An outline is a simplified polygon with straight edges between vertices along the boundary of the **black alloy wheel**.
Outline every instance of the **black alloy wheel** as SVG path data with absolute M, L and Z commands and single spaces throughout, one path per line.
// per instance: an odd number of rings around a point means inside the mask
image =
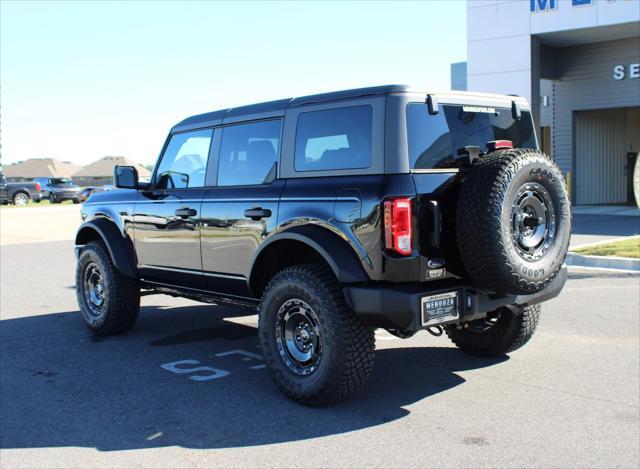
M 364 386 L 372 369 L 375 345 L 374 330 L 353 313 L 346 304 L 342 291 L 332 271 L 323 263 L 290 266 L 275 274 L 265 289 L 259 308 L 259 334 L 261 349 L 272 379 L 284 394 L 291 399 L 305 405 L 315 406 L 331 404 L 346 399 Z
M 280 356 L 290 370 L 299 375 L 304 376 L 313 373 L 319 366 L 322 356 L 322 350 L 320 324 L 314 310 L 305 301 L 295 298 L 286 301 L 278 311 L 275 323 L 275 335 Z

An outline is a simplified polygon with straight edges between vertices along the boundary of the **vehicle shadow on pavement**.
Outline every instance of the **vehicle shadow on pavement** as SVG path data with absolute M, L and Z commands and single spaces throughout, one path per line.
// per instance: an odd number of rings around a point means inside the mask
M 619 236 L 630 236 L 640 234 L 640 220 L 636 217 L 625 217 L 609 215 L 574 214 L 572 218 L 572 235 L 596 235 Z
M 452 347 L 395 347 L 403 342 L 380 341 L 375 368 L 367 387 L 353 399 L 332 407 L 308 408 L 289 401 L 276 389 L 260 360 L 255 327 L 251 318 L 240 318 L 244 322 L 232 322 L 242 313 L 226 308 L 203 305 L 177 308 L 143 307 L 138 325 L 129 333 L 119 337 L 95 338 L 84 327 L 78 312 L 67 312 L 0 321 L 0 448 L 88 447 L 106 451 L 173 446 L 192 448 L 224 448 L 272 444 L 340 434 L 392 422 L 409 414 L 405 406 L 461 385 L 465 380 L 455 372 L 492 366 L 508 358 L 483 359 L 466 356 Z

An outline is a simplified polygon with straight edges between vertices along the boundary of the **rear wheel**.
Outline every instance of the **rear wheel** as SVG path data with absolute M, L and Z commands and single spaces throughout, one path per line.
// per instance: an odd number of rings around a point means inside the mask
M 49 195 L 49 200 L 51 204 L 59 203 L 54 193 L 52 191 Z
M 526 344 L 535 332 L 539 320 L 540 305 L 524 307 L 519 314 L 514 313 L 511 309 L 504 307 L 489 313 L 486 318 L 469 322 L 465 327 L 458 329 L 455 325 L 445 326 L 445 332 L 455 345 L 463 351 L 472 355 L 489 357 L 502 355 L 517 350 Z
M 29 196 L 23 192 L 19 192 L 14 195 L 13 200 L 13 204 L 19 206 L 23 206 L 28 204 L 29 200 Z
M 369 327 L 348 308 L 336 279 L 331 271 L 323 264 L 308 264 L 286 268 L 275 275 L 266 288 L 259 310 L 259 335 L 263 354 L 273 380 L 285 395 L 302 404 L 316 406 L 338 402 L 355 393 L 365 384 L 373 366 L 375 342 L 373 328 Z
M 140 304 L 140 291 L 138 281 L 124 276 L 115 267 L 103 243 L 95 241 L 86 245 L 82 250 L 78 260 L 76 272 L 76 292 L 78 304 L 85 322 L 91 331 L 98 335 L 104 336 L 122 333 L 132 329 L 138 317 Z

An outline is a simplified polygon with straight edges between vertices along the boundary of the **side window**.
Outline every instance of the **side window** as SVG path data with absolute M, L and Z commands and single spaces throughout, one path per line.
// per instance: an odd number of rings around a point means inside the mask
M 244 124 L 233 125 L 223 128 L 222 139 L 219 161 L 218 186 L 249 185 L 263 184 L 275 167 L 279 151 L 282 120 L 271 120 Z
M 295 171 L 335 170 L 368 168 L 371 164 L 372 156 L 372 107 L 367 105 L 308 112 L 299 115 L 297 125 L 295 151 Z
M 156 180 L 156 188 L 198 188 L 204 186 L 207 164 L 212 137 L 213 129 L 206 129 L 197 131 L 181 133 L 173 135 L 164 153 L 157 171 Z

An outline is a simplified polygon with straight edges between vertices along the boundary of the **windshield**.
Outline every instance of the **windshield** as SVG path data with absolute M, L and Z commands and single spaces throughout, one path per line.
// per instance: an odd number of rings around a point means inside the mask
M 473 106 L 451 105 L 440 106 L 440 112 L 436 115 L 428 115 L 426 103 L 410 103 L 407 107 L 407 127 L 410 168 L 419 169 L 457 168 L 462 160 L 458 153 L 458 149 L 468 146 L 476 146 L 486 152 L 487 142 L 495 140 L 511 140 L 515 148 L 537 148 L 532 120 L 529 112 L 523 111 L 520 120 L 514 120 L 510 108 L 494 108 Z
M 65 178 L 52 178 L 51 181 L 51 185 L 58 186 L 75 186 L 71 179 Z

